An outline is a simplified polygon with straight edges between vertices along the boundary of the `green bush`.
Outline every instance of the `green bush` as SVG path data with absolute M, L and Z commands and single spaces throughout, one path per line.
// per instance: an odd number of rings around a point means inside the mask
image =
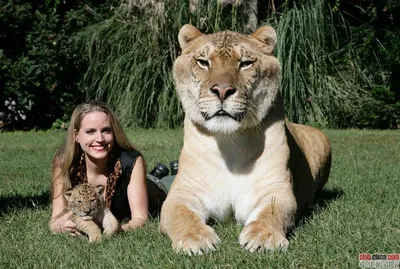
M 171 71 L 172 63 L 180 51 L 176 37 L 180 28 L 184 23 L 191 23 L 206 33 L 228 29 L 243 32 L 245 23 L 239 14 L 244 13 L 241 7 L 230 5 L 222 8 L 216 0 L 200 1 L 197 10 L 192 14 L 189 10 L 189 0 L 142 1 L 128 0 L 121 2 L 115 0 L 93 1 L 26 1 L 9 0 L 0 3 L 0 128 L 5 124 L 8 129 L 62 128 L 68 120 L 73 106 L 85 99 L 99 99 L 108 103 L 114 108 L 125 126 L 150 127 L 175 127 L 181 125 L 183 114 L 173 86 Z M 282 87 L 288 116 L 292 121 L 330 127 L 399 128 L 400 88 L 400 34 L 395 22 L 398 18 L 400 4 L 387 0 L 380 2 L 363 0 L 357 8 L 354 1 L 331 1 L 332 9 L 324 0 L 306 0 L 302 1 L 274 1 L 279 11 L 273 13 L 270 5 L 261 3 L 259 13 L 268 17 L 260 22 L 272 24 L 278 32 L 278 47 L 275 53 L 282 63 L 283 76 Z M 160 2 L 164 6 L 151 6 Z
M 277 51 L 277 56 L 280 60 L 282 65 L 282 89 L 285 100 L 286 114 L 289 119 L 295 122 L 326 126 L 335 124 L 331 121 L 338 108 L 343 107 L 351 112 L 355 109 L 353 101 L 358 100 L 365 102 L 369 102 L 371 98 L 361 87 L 362 77 L 357 67 L 357 63 L 352 60 L 353 51 L 351 45 L 344 46 L 340 44 L 339 38 L 335 28 L 335 23 L 340 23 L 339 28 L 348 26 L 342 20 L 331 13 L 329 7 L 321 0 L 306 1 L 302 6 L 295 5 L 281 13 L 275 13 L 266 21 L 276 28 L 278 38 Z
M 70 113 L 72 107 L 84 98 L 83 91 L 78 87 L 85 66 L 81 56 L 76 53 L 74 46 L 74 33 L 86 26 L 91 22 L 97 22 L 99 18 L 93 16 L 84 2 L 70 1 L 66 2 L 52 1 L 16 1 L 1 2 L 0 11 L 0 87 L 4 90 L 0 91 L 0 119 L 8 129 L 48 129 L 56 119 L 61 118 Z M 97 4 L 99 11 L 107 9 Z
M 241 30 L 242 24 L 236 14 L 236 8 L 232 6 L 229 12 L 223 9 L 214 0 L 206 3 L 199 1 L 198 11 L 194 14 L 190 14 L 188 1 L 166 0 L 161 13 L 158 8 L 134 6 L 123 4 L 114 16 L 101 22 L 90 26 L 80 33 L 79 38 L 83 54 L 88 56 L 89 65 L 84 77 L 83 84 L 88 99 L 98 99 L 103 100 L 110 104 L 116 111 L 124 125 L 139 127 L 172 127 L 181 126 L 183 114 L 173 86 L 171 67 L 179 51 L 177 37 L 180 27 L 186 23 L 192 23 L 205 32 L 211 32 L 223 29 Z
M 244 31 L 244 23 L 238 15 L 240 11 L 234 6 L 223 8 L 214 1 L 200 2 L 198 11 L 194 14 L 189 13 L 188 1 L 166 1 L 162 15 L 153 13 L 158 10 L 123 4 L 115 16 L 91 26 L 80 33 L 79 39 L 84 55 L 88 55 L 89 67 L 85 74 L 83 82 L 88 99 L 93 98 L 104 100 L 114 107 L 125 125 L 144 127 L 178 127 L 182 121 L 182 111 L 175 93 L 171 77 L 171 66 L 179 51 L 177 44 L 177 34 L 181 26 L 186 23 L 191 23 L 206 33 L 227 29 Z M 396 108 L 381 106 L 386 102 L 377 99 L 370 90 L 375 81 L 371 74 L 387 71 L 381 67 L 373 72 L 365 68 L 365 62 L 360 57 L 358 39 L 354 38 L 355 32 L 339 13 L 332 13 L 330 8 L 323 0 L 302 1 L 301 5 L 292 4 L 292 8 L 285 8 L 283 12 L 270 15 L 264 23 L 272 24 L 276 28 L 278 36 L 277 56 L 282 61 L 283 73 L 282 87 L 288 117 L 295 122 L 334 127 L 363 127 L 396 126 L 396 120 L 381 116 L 387 111 Z M 365 106 L 373 106 L 375 110 L 369 110 L 372 115 L 366 115 Z M 358 117 L 346 117 L 347 113 Z M 375 64 L 369 60 L 370 67 Z M 379 58 L 375 62 L 379 64 Z
M 337 1 L 334 10 L 341 13 L 349 24 L 346 28 L 336 27 L 343 42 L 350 42 L 352 47 L 351 59 L 356 62 L 365 83 L 360 83 L 364 90 L 370 94 L 373 99 L 369 102 L 356 102 L 355 111 L 351 112 L 347 109 L 343 107 L 339 107 L 336 111 L 335 120 L 336 126 L 345 128 L 349 127 L 358 128 L 400 128 L 400 84 L 398 78 L 400 75 L 400 24 L 398 23 L 400 19 L 400 2 L 388 0 L 378 1 L 362 0 L 360 1 Z M 347 60 L 350 57 L 342 57 Z

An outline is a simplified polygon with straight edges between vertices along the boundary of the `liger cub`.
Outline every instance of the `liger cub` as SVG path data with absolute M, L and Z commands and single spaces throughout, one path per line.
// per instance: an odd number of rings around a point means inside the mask
M 89 184 L 85 183 L 79 185 L 72 189 L 67 190 L 64 195 L 68 203 L 67 206 L 67 210 L 73 212 L 71 219 L 76 225 L 77 230 L 82 232 L 89 237 L 89 242 L 97 243 L 101 242 L 102 234 L 105 236 L 110 236 L 116 233 L 119 229 L 118 222 L 107 206 L 103 197 L 104 187 L 100 186 L 94 187 Z
M 179 170 L 161 210 L 160 230 L 171 238 L 173 249 L 189 254 L 200 254 L 215 250 L 220 240 L 212 227 L 207 224 L 210 219 L 223 220 L 230 216 L 244 226 L 238 238 L 239 244 L 248 251 L 269 250 L 285 250 L 290 243 L 285 236 L 296 220 L 302 216 L 314 199 L 316 192 L 322 189 L 329 176 L 331 163 L 331 147 L 328 138 L 322 131 L 306 126 L 292 123 L 285 119 L 283 99 L 280 92 L 281 66 L 273 51 L 277 41 L 275 30 L 268 26 L 259 27 L 251 36 L 229 31 L 204 34 L 191 25 L 184 25 L 180 30 L 178 37 L 182 52 L 173 64 L 173 74 L 175 86 L 185 113 L 184 128 L 184 142 L 179 159 Z

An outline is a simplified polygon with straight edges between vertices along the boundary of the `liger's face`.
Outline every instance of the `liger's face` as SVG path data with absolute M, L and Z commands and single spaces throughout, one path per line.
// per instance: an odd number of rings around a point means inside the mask
M 110 121 L 108 115 L 103 112 L 98 111 L 94 111 L 89 113 L 82 118 L 80 129 L 76 133 L 76 140 L 80 145 L 83 151 L 91 158 L 100 160 L 108 157 L 108 153 L 112 150 L 114 142 L 114 136 Z

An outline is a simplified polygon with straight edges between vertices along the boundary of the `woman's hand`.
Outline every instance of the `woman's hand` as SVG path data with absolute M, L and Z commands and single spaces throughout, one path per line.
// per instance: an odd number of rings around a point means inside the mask
M 122 231 L 126 231 L 134 229 L 140 227 L 144 225 L 146 221 L 146 219 L 139 218 L 137 219 L 133 219 L 126 223 L 120 226 Z
M 64 233 L 68 232 L 72 235 L 81 235 L 76 229 L 75 223 L 71 221 L 72 212 L 65 213 L 65 208 L 67 207 L 67 203 L 64 197 L 64 187 L 63 180 L 61 174 L 61 169 L 58 163 L 56 162 L 60 161 L 56 158 L 52 161 L 56 163 L 53 163 L 52 179 L 52 215 L 49 223 L 49 227 L 52 233 Z
M 56 218 L 52 218 L 49 223 L 50 229 L 53 233 L 64 233 L 69 232 L 71 236 L 80 235 L 80 233 L 76 230 L 76 226 L 74 222 L 71 221 L 72 212 L 68 212 L 68 213 L 62 215 Z

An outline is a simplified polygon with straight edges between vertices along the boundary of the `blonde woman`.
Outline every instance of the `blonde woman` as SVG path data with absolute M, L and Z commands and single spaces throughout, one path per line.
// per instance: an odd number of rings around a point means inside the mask
M 146 180 L 146 169 L 145 162 L 141 154 L 130 142 L 113 112 L 106 104 L 98 101 L 88 101 L 77 106 L 73 113 L 64 142 L 57 151 L 53 159 L 52 172 L 52 214 L 49 224 L 50 230 L 54 233 L 70 232 L 72 235 L 79 234 L 70 218 L 73 212 L 65 213 L 66 201 L 63 194 L 66 190 L 79 184 L 85 182 L 95 186 L 101 185 L 105 187 L 105 200 L 111 211 L 119 221 L 128 220 L 120 228 L 125 231 L 141 226 L 147 221 L 149 212 L 153 214 L 158 212 L 166 196 L 166 191 L 159 187 L 154 181 Z

